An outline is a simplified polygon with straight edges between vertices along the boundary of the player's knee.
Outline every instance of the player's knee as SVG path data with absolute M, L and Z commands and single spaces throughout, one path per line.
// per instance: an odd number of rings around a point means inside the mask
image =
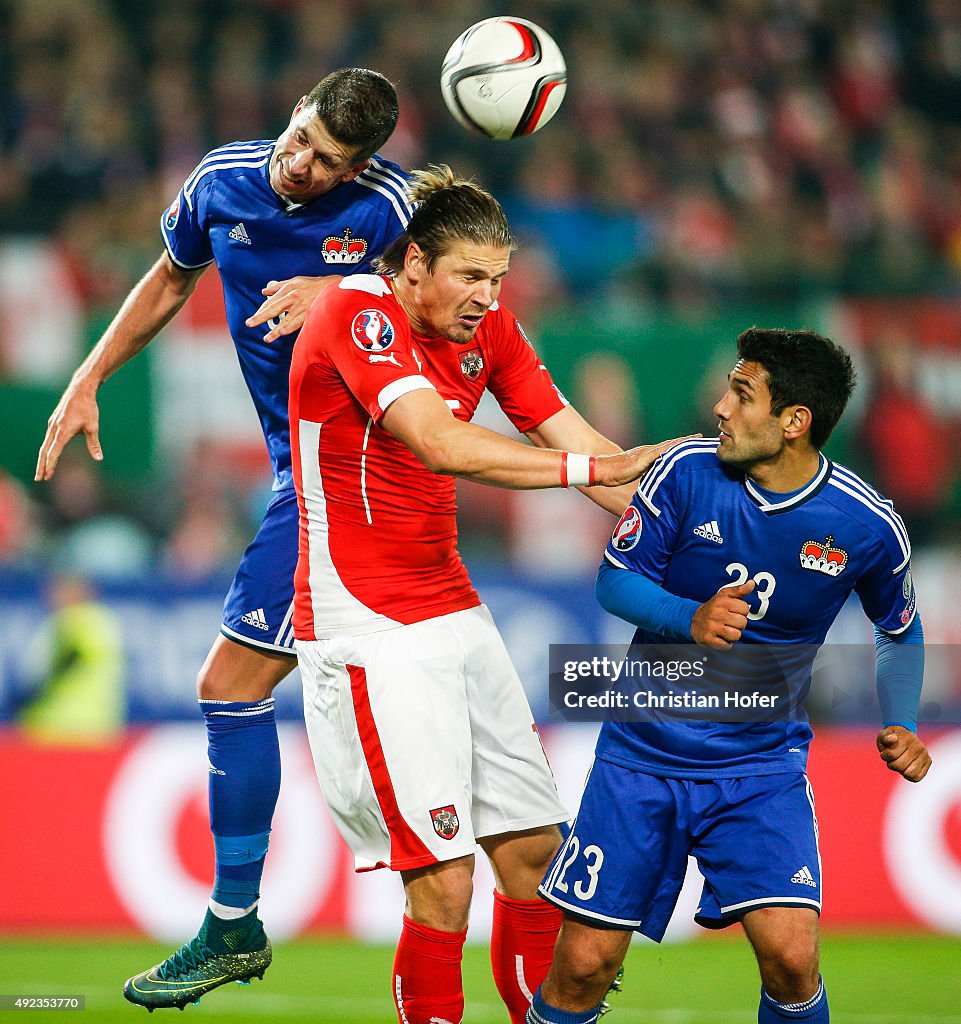
M 808 936 L 800 936 L 776 949 L 770 951 L 758 961 L 765 989 L 772 998 L 784 1002 L 802 1002 L 812 996 L 817 989 L 819 974 L 819 956 L 816 938 Z
M 457 932 L 466 928 L 473 891 L 472 867 L 458 862 L 448 862 L 439 870 L 403 872 L 407 899 L 407 914 L 413 921 L 442 931 Z
M 271 660 L 258 656 L 252 665 L 249 660 L 250 654 L 244 654 L 239 662 L 235 650 L 214 647 L 195 679 L 198 699 L 218 701 L 259 701 L 269 697 L 278 683 L 287 675 L 293 666 L 287 659 Z
M 585 988 L 595 988 L 600 985 L 606 990 L 621 962 L 619 958 L 612 958 L 596 951 L 585 955 L 584 960 L 572 969 L 572 978 Z
M 559 946 L 555 953 L 554 963 L 544 984 L 544 997 L 548 1002 L 558 1006 L 576 1006 L 585 1008 L 596 1005 L 607 990 L 622 960 L 586 943 L 579 943 L 576 948 Z
M 513 899 L 530 900 L 537 898 L 537 888 L 561 844 L 560 830 L 554 825 L 518 833 L 512 833 L 480 839 L 480 844 L 490 859 L 498 889 L 506 896 Z
M 244 680 L 234 672 L 225 671 L 215 664 L 204 666 L 197 675 L 196 683 L 197 695 L 200 700 L 219 701 L 257 701 L 270 696 L 273 687 L 267 686 L 255 685 L 252 680 Z
M 205 664 L 198 673 L 196 680 L 197 695 L 200 700 L 235 700 L 229 678 L 211 668 L 209 664 Z
M 536 876 L 538 883 L 550 865 L 561 844 L 562 840 L 560 831 L 555 824 L 541 829 L 534 830 L 525 836 L 525 841 L 520 850 L 522 868 Z

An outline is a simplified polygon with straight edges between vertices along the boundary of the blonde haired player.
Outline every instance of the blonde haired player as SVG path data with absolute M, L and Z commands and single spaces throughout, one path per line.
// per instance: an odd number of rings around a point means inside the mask
M 320 783 L 337 824 L 360 869 L 384 867 L 400 872 L 408 899 L 391 985 L 399 1018 L 405 1024 L 461 1020 L 463 1009 L 460 961 L 471 899 L 474 851 L 478 843 L 491 861 L 496 881 L 492 952 L 494 976 L 513 1022 L 523 1021 L 530 999 L 548 969 L 561 915 L 536 897 L 537 885 L 561 839 L 557 824 L 566 820 L 520 681 L 457 552 L 454 476 L 510 488 L 581 486 L 599 504 L 618 514 L 631 496 L 630 485 L 668 444 L 620 451 L 582 419 L 560 394 L 512 315 L 497 300 L 514 245 L 503 211 L 493 196 L 442 166 L 412 175 L 415 212 L 406 230 L 383 252 L 378 275 L 356 276 L 324 294 L 311 309 L 295 350 L 290 379 L 291 444 L 301 523 L 293 630 L 304 683 L 306 719 Z M 528 446 L 469 423 L 484 390 L 490 390 L 514 425 L 534 443 Z

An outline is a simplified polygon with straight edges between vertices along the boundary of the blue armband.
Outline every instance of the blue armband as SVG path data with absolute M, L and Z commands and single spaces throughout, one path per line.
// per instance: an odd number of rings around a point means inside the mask
M 700 606 L 698 601 L 677 597 L 639 572 L 616 568 L 605 560 L 601 563 L 596 580 L 595 593 L 600 604 L 609 612 L 650 632 L 683 642 L 692 642 L 691 625 L 694 614 Z
M 916 733 L 924 664 L 924 638 L 920 616 L 916 614 L 912 624 L 902 633 L 893 636 L 875 626 L 876 660 L 876 685 L 884 726 L 900 725 Z

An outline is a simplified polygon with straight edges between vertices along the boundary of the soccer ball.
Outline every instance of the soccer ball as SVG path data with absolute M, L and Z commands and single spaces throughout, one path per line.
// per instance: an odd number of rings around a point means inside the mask
M 456 39 L 445 57 L 441 78 L 441 93 L 450 112 L 465 127 L 476 129 L 492 139 L 503 140 L 533 133 L 547 123 L 558 110 L 566 90 L 566 64 L 561 51 L 550 35 L 537 25 L 518 17 L 493 17 L 474 24 Z

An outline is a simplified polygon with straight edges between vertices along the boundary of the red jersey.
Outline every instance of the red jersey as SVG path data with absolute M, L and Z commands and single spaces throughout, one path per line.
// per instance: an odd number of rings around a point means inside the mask
M 300 511 L 299 556 L 295 579 L 294 636 L 306 640 L 376 631 L 473 607 L 480 603 L 457 550 L 455 479 L 431 473 L 408 448 L 379 425 L 392 401 L 411 391 L 426 388 L 437 390 L 457 418 L 469 422 L 486 387 L 520 433 L 534 429 L 567 404 L 511 314 L 494 303 L 467 344 L 415 335 L 385 276 L 355 275 L 322 293 L 311 308 L 294 349 L 290 378 L 290 424 L 293 469 Z

